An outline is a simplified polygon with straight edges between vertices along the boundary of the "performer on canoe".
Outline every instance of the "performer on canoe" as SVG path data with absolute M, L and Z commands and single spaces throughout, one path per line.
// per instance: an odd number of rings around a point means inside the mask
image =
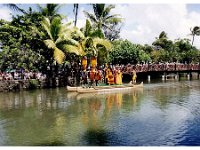
M 98 70 L 97 69 L 95 73 L 95 77 L 96 87 L 98 85 L 98 81 L 101 80 L 101 70 L 99 69 Z
M 89 76 L 90 80 L 90 85 L 91 87 L 94 83 L 95 77 L 95 69 L 93 68 L 91 68 Z
M 92 87 L 95 79 L 95 75 L 97 63 L 97 57 L 96 56 L 92 56 L 90 61 L 91 65 L 90 77 L 91 85 Z
M 114 78 L 113 73 L 111 68 L 109 66 L 108 71 L 108 83 L 109 85 L 114 84 Z
M 118 68 L 116 72 L 116 82 L 115 83 L 120 85 L 121 83 L 122 85 L 122 73 L 120 69 Z

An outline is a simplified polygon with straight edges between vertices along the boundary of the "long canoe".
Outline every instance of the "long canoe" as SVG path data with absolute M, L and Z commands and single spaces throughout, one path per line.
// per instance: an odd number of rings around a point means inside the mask
M 119 91 L 130 90 L 136 88 L 142 88 L 143 86 L 143 81 L 142 83 L 134 85 L 135 84 L 131 85 L 124 85 L 108 86 L 103 88 L 101 87 L 96 86 L 98 87 L 86 88 L 81 88 L 83 87 L 77 88 L 77 92 L 80 93 L 101 93 L 114 92 Z
M 68 86 L 66 87 L 68 92 L 77 92 L 78 89 L 83 87 L 76 87 Z
M 76 92 L 77 91 L 77 87 L 74 87 L 68 86 L 66 87 L 67 91 L 72 92 Z

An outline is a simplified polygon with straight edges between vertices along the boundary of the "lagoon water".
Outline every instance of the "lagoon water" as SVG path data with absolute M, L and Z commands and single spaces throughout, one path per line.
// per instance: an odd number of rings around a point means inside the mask
M 0 93 L 0 146 L 42 146 L 46 145 L 75 146 L 90 146 L 88 145 L 99 146 L 103 145 L 112 146 L 200 146 L 200 80 L 186 81 L 174 81 L 145 83 L 143 89 L 138 89 L 120 93 L 111 93 L 101 95 L 95 94 L 86 94 L 68 93 L 65 88 L 49 89 L 4 93 Z

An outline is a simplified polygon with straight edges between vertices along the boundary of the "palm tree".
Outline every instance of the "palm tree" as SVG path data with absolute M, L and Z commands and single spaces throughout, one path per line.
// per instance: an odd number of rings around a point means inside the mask
M 122 19 L 119 14 L 110 14 L 110 11 L 114 8 L 116 7 L 114 5 L 110 5 L 106 6 L 105 4 L 93 4 L 93 6 L 94 14 L 84 11 L 85 15 L 86 15 L 86 17 L 90 19 L 94 26 L 98 28 L 98 30 L 103 30 L 105 34 L 106 29 L 107 30 L 111 30 L 110 31 L 114 32 L 114 26 L 112 25 L 117 25 L 122 22 Z
M 63 64 L 63 63 L 66 57 L 67 58 L 69 59 L 69 62 L 71 62 L 72 56 L 75 56 L 76 59 L 78 55 L 83 55 L 83 51 L 82 53 L 81 49 L 76 49 L 70 48 L 77 44 L 77 43 L 73 38 L 72 40 L 73 35 L 72 30 L 73 32 L 71 25 L 73 23 L 62 24 L 61 22 L 61 18 L 57 16 L 58 17 L 54 17 L 50 22 L 50 19 L 46 17 L 44 19 L 41 23 L 41 24 L 45 30 L 48 36 L 48 39 L 44 40 L 45 45 L 48 47 L 49 51 L 45 52 L 49 54 L 50 60 L 48 63 L 50 67 L 49 68 L 50 71 L 48 77 L 49 75 L 49 83 L 51 83 L 50 81 L 52 80 L 53 82 L 55 76 L 58 72 L 58 64 Z M 72 68 L 75 69 L 74 75 L 72 75 L 72 78 L 74 78 L 75 84 L 79 83 L 77 77 L 79 70 L 72 64 Z M 55 70 L 55 71 L 52 70 L 53 66 L 54 66 Z M 53 63 L 54 60 L 55 64 L 55 66 Z M 72 54 L 76 54 L 74 55 L 70 55 Z M 70 76 L 69 74 L 66 76 Z
M 98 30 L 93 29 L 89 21 L 90 20 L 86 20 L 86 24 L 85 27 L 80 30 L 76 27 L 73 28 L 72 33 L 72 38 L 74 39 L 73 44 L 66 46 L 67 49 L 70 49 L 76 51 L 82 52 L 82 56 L 85 55 L 90 56 L 94 56 L 98 57 L 99 55 L 102 56 L 106 56 L 111 48 L 111 44 L 110 41 L 103 38 L 102 37 L 102 33 Z
M 46 17 L 44 19 L 41 23 L 41 24 L 45 30 L 49 37 L 49 39 L 44 40 L 45 45 L 50 49 L 53 50 L 53 57 L 55 61 L 59 64 L 63 63 L 65 56 L 65 54 L 74 53 L 78 55 L 82 54 L 80 52 L 80 51 L 72 49 L 68 49 L 68 45 L 73 44 L 73 42 L 71 39 L 71 26 L 70 28 L 71 23 L 63 24 L 61 22 L 61 18 L 57 16 L 52 19 L 52 21 L 50 21 L 50 19 Z
M 169 50 L 173 43 L 172 41 L 168 39 L 167 34 L 165 31 L 163 31 L 158 35 L 160 36 L 156 37 L 156 40 L 151 44 L 155 46 L 155 48 L 159 50 L 160 49 Z
M 53 18 L 57 16 L 61 17 L 60 13 L 59 15 L 58 12 L 59 10 L 62 5 L 56 4 L 46 4 L 46 7 L 42 7 L 42 6 L 38 4 L 38 8 L 40 12 L 44 17 L 48 17 L 50 20 L 50 22 Z
M 164 31 L 162 31 L 159 36 L 158 39 L 161 39 L 166 38 L 167 40 L 168 36 L 167 38 L 167 33 Z
M 194 26 L 196 27 L 190 28 L 191 34 L 189 35 L 192 35 L 192 45 L 193 47 L 194 38 L 195 36 L 199 36 L 200 34 L 200 27 L 198 26 Z

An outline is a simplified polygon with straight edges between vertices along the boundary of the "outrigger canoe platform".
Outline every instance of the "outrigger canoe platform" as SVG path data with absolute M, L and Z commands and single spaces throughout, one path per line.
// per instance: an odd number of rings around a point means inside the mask
M 102 86 L 97 86 L 89 88 L 79 87 L 73 87 L 67 86 L 67 91 L 71 92 L 86 93 L 102 93 L 113 92 L 120 91 L 129 90 L 137 88 L 143 88 L 143 82 L 139 83 L 141 84 L 132 84 L 118 85 Z

